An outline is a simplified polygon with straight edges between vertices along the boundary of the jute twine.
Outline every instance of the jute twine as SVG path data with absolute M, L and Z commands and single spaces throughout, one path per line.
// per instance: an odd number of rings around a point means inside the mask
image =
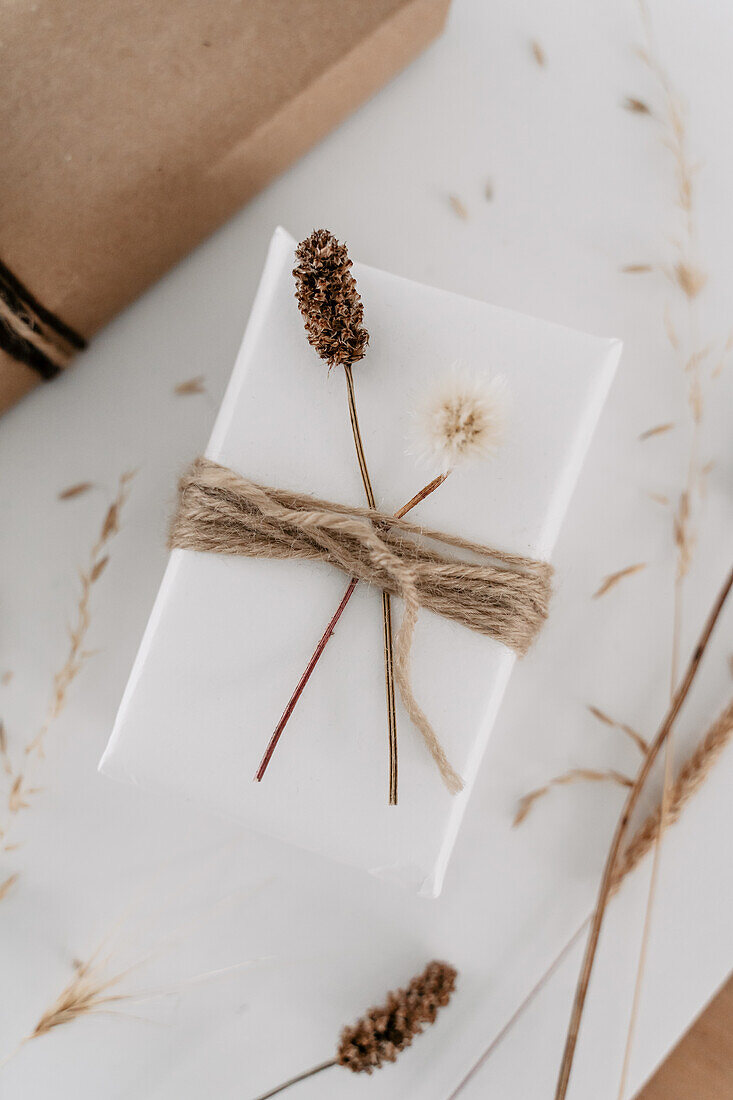
M 447 759 L 437 735 L 414 696 L 411 684 L 411 649 L 420 606 L 503 643 L 521 655 L 526 652 L 547 618 L 553 568 L 547 563 L 507 553 L 417 525 L 376 510 L 352 507 L 285 490 L 260 486 L 209 459 L 198 458 L 180 479 L 178 504 L 169 535 L 169 547 L 262 558 L 289 558 L 327 562 L 346 573 L 403 599 L 405 607 L 395 646 L 396 681 L 406 710 L 422 736 L 446 784 L 454 794 L 463 784 Z M 463 550 L 485 560 L 481 563 L 456 560 L 426 546 L 425 540 Z

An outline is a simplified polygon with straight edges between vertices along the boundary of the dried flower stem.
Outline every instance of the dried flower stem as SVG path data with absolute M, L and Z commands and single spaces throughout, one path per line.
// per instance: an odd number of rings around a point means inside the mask
M 195 975 L 171 987 L 124 992 L 112 992 L 132 973 L 139 970 L 179 937 L 174 934 L 124 968 L 112 967 L 114 948 L 108 946 L 113 936 L 121 930 L 119 924 L 85 960 L 73 960 L 73 974 L 50 1006 L 41 1014 L 34 1027 L 0 1063 L 0 1068 L 13 1058 L 24 1045 L 58 1028 L 94 1013 L 109 1012 L 110 1004 L 141 1002 L 178 992 L 185 988 L 251 966 L 255 960 L 249 960 Z M 190 929 L 185 925 L 177 931 L 179 936 Z
M 82 669 L 90 654 L 83 649 L 91 620 L 90 613 L 90 603 L 92 588 L 106 567 L 109 559 L 105 551 L 108 544 L 118 532 L 121 512 L 128 498 L 134 472 L 127 472 L 120 476 L 117 494 L 107 510 L 99 536 L 91 551 L 89 565 L 81 574 L 81 592 L 77 606 L 76 621 L 70 632 L 70 645 L 65 662 L 54 678 L 52 698 L 46 718 L 38 733 L 26 746 L 26 755 L 36 751 L 42 758 L 44 754 L 44 741 L 51 723 L 57 718 L 65 706 L 68 690 Z
M 298 1083 L 323 1071 L 338 1065 L 338 1060 L 334 1058 L 319 1064 L 308 1070 L 298 1074 L 265 1093 L 260 1095 L 256 1100 L 270 1100 L 270 1098 L 284 1091 L 293 1085 Z
M 680 818 L 685 807 L 704 783 L 722 752 L 733 737 L 733 700 L 731 700 L 712 725 L 681 768 L 671 789 L 666 826 L 674 825 Z M 661 803 L 647 815 L 638 827 L 616 863 L 611 886 L 611 896 L 615 895 L 625 879 L 641 862 L 655 843 L 661 823 Z M 548 977 L 584 933 L 593 917 L 588 917 L 576 931 L 551 968 L 517 1010 L 518 1015 L 545 983 Z M 502 1031 L 488 1046 L 448 1099 L 454 1100 L 495 1048 L 503 1033 Z
M 646 563 L 636 563 L 610 574 L 606 575 L 598 588 L 593 594 L 593 598 L 596 599 L 604 595 L 617 585 L 620 581 L 641 571 L 646 568 Z
M 666 811 L 661 802 L 645 819 L 637 830 L 617 863 L 613 879 L 613 890 L 617 889 L 627 874 L 631 872 L 654 845 L 661 829 L 669 827 L 678 821 L 685 806 L 690 799 L 703 784 L 722 752 L 733 736 L 733 699 L 726 707 L 710 727 L 698 746 L 693 751 L 680 769 L 674 782 L 668 789 Z
M 387 704 L 389 752 L 389 805 L 397 805 L 398 797 L 398 758 L 394 668 L 394 645 L 390 595 L 382 590 L 383 630 L 386 696 Z M 350 422 L 362 480 L 368 505 L 372 509 L 376 509 L 376 503 L 369 475 L 358 418 L 351 363 L 345 363 L 344 367 L 347 389 Z
M 330 368 L 338 364 L 344 367 L 353 437 L 366 497 L 370 508 L 376 508 L 359 426 L 351 366 L 363 358 L 370 336 L 363 323 L 363 305 L 351 270 L 352 262 L 345 247 L 327 229 L 316 230 L 296 248 L 296 266 L 293 271 L 296 283 L 296 298 L 304 321 L 308 341 Z M 389 759 L 389 804 L 397 804 L 397 740 L 394 674 L 394 648 L 390 596 L 383 592 L 382 597 L 385 673 L 388 721 Z
M 435 491 L 447 478 L 451 472 L 450 470 L 437 476 L 423 487 L 404 505 L 395 514 L 395 518 L 401 519 L 415 507 Z
M 435 1021 L 439 1009 L 448 1005 L 454 989 L 457 976 L 456 970 L 445 962 L 433 961 L 403 989 L 389 993 L 384 1004 L 372 1008 L 354 1024 L 343 1028 L 336 1057 L 292 1078 L 257 1098 L 257 1100 L 267 1100 L 294 1084 L 338 1064 L 356 1073 L 370 1074 L 387 1062 L 394 1062 L 401 1051 L 410 1046 L 414 1038 Z
M 683 233 L 676 247 L 676 259 L 670 277 L 682 293 L 686 316 L 687 348 L 679 348 L 679 340 L 670 338 L 674 352 L 681 357 L 681 366 L 688 379 L 688 404 L 691 431 L 686 476 L 674 517 L 673 530 L 677 558 L 673 590 L 672 641 L 670 676 L 670 695 L 674 695 L 677 684 L 681 639 L 683 590 L 693 556 L 696 539 L 692 522 L 696 502 L 702 495 L 700 439 L 703 410 L 703 393 L 701 367 L 710 347 L 701 347 L 697 324 L 696 299 L 708 278 L 697 264 L 694 193 L 694 177 L 696 169 L 689 151 L 683 107 L 667 73 L 657 58 L 649 11 L 645 0 L 639 0 L 639 8 L 644 34 L 644 47 L 641 55 L 660 87 L 666 128 L 666 141 L 674 160 L 677 190 L 677 203 L 683 218 Z M 654 904 L 657 892 L 663 835 L 669 818 L 673 763 L 673 739 L 670 735 L 665 747 L 663 781 L 659 825 L 653 842 L 654 852 L 638 962 L 618 1094 L 621 1100 L 625 1092 L 646 964 Z
M 618 822 L 607 857 L 573 1005 L 555 1096 L 555 1100 L 564 1100 L 567 1093 L 580 1024 L 604 914 L 613 889 L 617 864 L 632 815 L 656 759 L 668 738 L 697 673 L 702 659 L 733 584 L 733 569 L 731 569 L 717 596 L 685 672 L 661 725 L 641 765 Z
M 359 582 L 357 578 L 351 578 L 342 599 L 318 643 L 293 693 L 269 742 L 256 774 L 256 781 L 262 780 L 280 738 L 320 658 Z M 402 518 L 440 486 L 448 478 L 449 471 L 438 476 L 422 488 L 395 514 L 395 518 Z
M 261 761 L 255 778 L 258 783 L 262 780 L 282 734 L 293 712 L 302 693 L 305 688 L 320 657 L 358 582 L 357 578 L 352 578 L 340 603 L 311 657 L 271 737 Z
M 88 566 L 80 575 L 81 589 L 76 609 L 76 618 L 70 630 L 70 642 L 64 663 L 54 676 L 50 703 L 44 720 L 37 734 L 25 745 L 24 758 L 33 755 L 43 759 L 45 739 L 51 726 L 65 707 L 69 690 L 91 655 L 84 647 L 91 621 L 91 597 L 94 586 L 101 576 L 109 561 L 108 545 L 119 530 L 122 511 L 128 498 L 134 471 L 121 474 L 116 495 L 106 511 L 99 535 L 91 550 Z M 9 782 L 7 808 L 10 819 L 29 806 L 28 798 L 41 789 L 28 783 L 28 767 L 14 767 L 9 755 L 4 730 L 0 730 L 0 762 Z M 8 843 L 9 821 L 0 830 L 0 838 L 6 851 L 13 847 Z
M 614 769 L 609 769 L 605 771 L 583 768 L 573 768 L 566 772 L 556 776 L 540 787 L 528 792 L 519 801 L 512 827 L 518 827 L 529 815 L 535 803 L 549 793 L 554 787 L 570 785 L 577 782 L 611 782 L 623 787 L 632 788 L 634 781 L 630 777 Z
M 110 976 L 103 976 L 104 962 L 99 965 L 93 957 L 90 961 L 77 964 L 72 978 L 53 1003 L 40 1017 L 33 1031 L 28 1035 L 27 1040 L 43 1036 L 55 1028 L 71 1022 L 80 1017 L 99 1010 L 113 1002 L 119 1002 L 130 998 L 123 994 L 113 994 L 108 992 L 122 980 L 126 972 L 117 973 Z

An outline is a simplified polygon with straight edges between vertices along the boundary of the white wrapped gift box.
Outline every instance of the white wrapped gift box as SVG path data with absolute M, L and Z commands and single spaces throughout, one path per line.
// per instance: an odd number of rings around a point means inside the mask
M 484 750 L 516 658 L 506 646 L 425 611 L 419 618 L 412 658 L 414 690 L 466 787 L 458 797 L 449 795 L 419 735 L 398 702 L 399 805 L 387 806 L 388 760 L 380 593 L 360 584 L 282 736 L 263 782 L 252 781 L 264 748 L 348 580 L 331 566 L 301 561 L 273 561 L 173 550 L 100 769 L 111 776 L 197 800 L 249 827 L 401 883 L 426 896 L 437 896 Z M 411 412 L 427 388 L 459 362 L 472 372 L 504 375 L 512 395 L 508 439 L 495 458 L 459 470 L 409 517 L 419 523 L 530 557 L 549 559 L 620 355 L 621 342 L 589 336 L 355 264 L 354 270 L 371 339 L 365 358 L 354 367 L 361 427 L 378 508 L 394 512 L 432 475 L 405 452 Z M 252 313 L 206 455 L 255 481 L 359 506 L 365 502 L 347 412 L 343 371 L 329 371 L 308 343 L 293 291 L 294 240 L 280 228 L 274 234 Z

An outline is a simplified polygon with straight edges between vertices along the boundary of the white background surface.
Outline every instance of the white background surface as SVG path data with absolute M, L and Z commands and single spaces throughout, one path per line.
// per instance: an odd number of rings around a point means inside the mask
M 98 651 L 75 687 L 34 779 L 45 788 L 19 822 L 7 865 L 22 877 L 0 910 L 1 944 L 0 1056 L 11 1053 L 68 980 L 72 958 L 86 957 L 109 932 L 113 968 L 152 956 L 124 979 L 126 992 L 169 994 L 118 1007 L 120 1014 L 87 1018 L 24 1046 L 1 1071 L 2 1098 L 247 1097 L 330 1055 L 340 1026 L 437 954 L 461 969 L 460 992 L 431 1034 L 372 1080 L 333 1070 L 289 1094 L 299 1099 L 357 1097 L 446 1099 L 522 1000 L 551 940 L 567 942 L 590 905 L 621 794 L 614 787 L 570 788 L 552 795 L 518 832 L 509 828 L 518 796 L 569 765 L 636 767 L 634 748 L 586 715 L 590 701 L 650 735 L 666 704 L 673 557 L 668 516 L 645 493 L 674 493 L 683 476 L 687 441 L 681 428 L 641 445 L 637 434 L 657 423 L 684 418 L 684 381 L 668 350 L 661 317 L 671 293 L 661 276 L 622 276 L 623 263 L 665 261 L 675 227 L 671 167 L 652 121 L 621 109 L 624 95 L 654 96 L 647 75 L 632 52 L 640 30 L 633 5 L 456 2 L 444 39 L 100 336 L 78 367 L 3 418 L 0 439 L 2 541 L 0 666 L 15 673 L 0 700 L 12 750 L 40 726 L 76 597 L 75 582 L 120 471 L 140 467 L 108 571 L 95 592 L 90 646 Z M 299 236 L 327 223 L 366 263 L 626 342 L 621 369 L 558 547 L 559 589 L 552 623 L 509 688 L 439 902 L 420 901 L 320 860 L 241 833 L 195 810 L 161 802 L 97 776 L 96 767 L 164 566 L 164 531 L 177 471 L 205 442 L 237 349 L 272 227 L 280 221 Z M 729 790 L 733 753 L 727 754 L 666 845 L 632 1076 L 638 1086 L 733 965 Z M 692 145 L 699 153 L 700 250 L 711 279 L 700 302 L 702 331 L 724 340 L 729 329 L 733 172 L 729 148 L 732 15 L 727 6 L 679 1 L 656 11 L 661 52 L 687 98 Z M 616 1094 L 649 868 L 629 881 L 611 910 L 570 1094 L 601 1100 Z M 543 1098 L 552 1094 L 579 957 L 569 954 L 463 1091 L 462 1097 Z M 706 418 L 705 449 L 715 460 L 686 607 L 685 642 L 689 646 L 726 566 L 733 527 L 729 425 L 731 371 L 718 379 Z M 680 752 L 728 699 L 732 622 L 726 616 L 680 728 Z M 541 915 L 527 910 L 530 883 L 514 874 L 518 849 L 558 883 L 555 904 Z M 603 575 L 640 560 L 649 566 L 598 602 L 589 598 Z M 71 502 L 57 503 L 59 489 L 90 478 L 100 489 Z M 207 396 L 172 397 L 173 385 L 201 373 Z M 251 959 L 259 963 L 192 986 L 187 978 Z M 537 67 L 527 46 L 534 36 L 547 52 L 547 67 Z M 460 221 L 446 199 L 459 194 L 470 216 Z

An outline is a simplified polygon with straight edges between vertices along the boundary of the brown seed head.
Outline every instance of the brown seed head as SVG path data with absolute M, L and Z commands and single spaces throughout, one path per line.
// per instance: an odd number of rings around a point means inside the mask
M 349 365 L 363 358 L 369 338 L 368 332 L 363 325 L 363 305 L 350 269 L 352 264 L 345 246 L 339 243 L 329 231 L 320 228 L 299 244 L 296 250 L 297 264 L 293 271 L 296 281 L 296 297 L 304 321 L 309 342 L 328 365 Z
M 343 1029 L 337 1053 L 338 1063 L 355 1072 L 371 1073 L 385 1062 L 394 1062 L 400 1052 L 411 1044 L 413 1038 L 424 1030 L 425 1026 L 433 1023 L 440 1008 L 447 1005 L 455 987 L 457 972 L 452 966 L 440 961 L 434 961 L 405 988 L 388 994 L 385 1004 L 371 1009 L 353 1025 Z

